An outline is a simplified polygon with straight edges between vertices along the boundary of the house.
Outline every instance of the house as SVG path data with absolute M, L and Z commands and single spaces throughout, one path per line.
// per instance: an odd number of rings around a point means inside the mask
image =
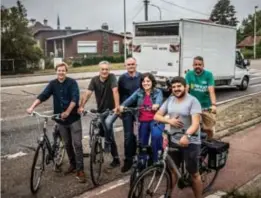
M 252 49 L 254 45 L 254 38 L 253 36 L 249 36 L 247 37 L 242 41 L 238 44 L 237 45 L 238 48 L 247 48 Z M 259 44 L 261 41 L 261 36 L 256 36 L 256 44 Z
M 34 20 L 36 19 L 31 19 L 30 21 L 31 25 L 30 28 L 34 38 L 39 46 L 43 51 L 46 56 L 46 51 L 45 40 L 50 37 L 60 36 L 64 35 L 75 34 L 73 33 L 84 32 L 88 30 L 86 29 L 71 29 L 71 27 L 65 27 L 65 29 L 60 29 L 60 25 L 58 20 L 57 27 L 57 29 L 54 29 L 50 26 L 48 26 L 48 20 L 46 19 L 44 19 L 43 24 L 41 22 Z M 59 18 L 58 19 L 59 21 Z
M 65 59 L 70 58 L 80 57 L 88 55 L 93 55 L 97 56 L 102 55 L 107 56 L 120 55 L 124 55 L 124 35 L 118 34 L 111 31 L 106 28 L 102 27 L 102 29 L 92 30 L 65 35 L 50 37 L 46 39 L 45 43 L 48 57 L 52 54 L 58 57 L 61 57 Z M 131 36 L 126 37 L 129 39 Z

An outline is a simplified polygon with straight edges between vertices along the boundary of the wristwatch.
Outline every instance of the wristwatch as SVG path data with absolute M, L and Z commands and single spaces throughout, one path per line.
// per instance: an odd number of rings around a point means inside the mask
M 190 139 L 192 135 L 190 134 L 185 134 L 188 138 L 189 139 Z

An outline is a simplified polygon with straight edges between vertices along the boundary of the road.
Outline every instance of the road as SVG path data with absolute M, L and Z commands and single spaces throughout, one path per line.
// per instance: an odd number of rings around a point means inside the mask
M 36 140 L 40 133 L 38 129 L 37 120 L 34 118 L 30 117 L 25 113 L 25 109 L 29 107 L 34 100 L 37 94 L 39 94 L 46 84 L 33 84 L 29 85 L 4 87 L 1 88 L 1 122 L 2 128 L 1 155 L 5 155 L 19 152 L 20 151 L 25 151 L 24 145 L 32 146 L 35 144 Z M 226 100 L 261 91 L 261 59 L 260 61 L 260 65 L 257 64 L 251 67 L 251 79 L 249 87 L 246 91 L 240 91 L 236 89 L 232 89 L 222 88 L 217 89 L 217 101 L 220 102 Z M 43 112 L 51 110 L 52 104 L 52 99 L 49 99 L 47 102 L 37 108 L 37 111 Z M 90 79 L 86 79 L 84 80 L 77 80 L 82 93 L 87 89 Z M 86 117 L 83 118 L 83 122 L 84 136 L 89 135 L 86 134 L 90 118 Z M 96 108 L 94 96 L 92 96 L 90 100 L 85 107 L 90 108 Z M 116 125 L 117 126 L 121 125 L 120 120 L 117 120 Z M 48 126 L 50 130 L 53 124 L 51 121 Z

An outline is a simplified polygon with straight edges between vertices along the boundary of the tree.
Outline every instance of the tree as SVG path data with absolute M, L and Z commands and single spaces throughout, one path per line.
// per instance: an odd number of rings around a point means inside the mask
M 241 24 L 238 30 L 237 31 L 237 36 L 238 42 L 242 41 L 245 37 L 250 36 L 254 36 L 254 12 L 253 14 L 249 14 L 246 18 L 243 19 Z M 256 12 L 256 24 L 257 36 L 261 36 L 261 10 L 260 10 Z
M 235 15 L 236 13 L 235 8 L 234 6 L 230 4 L 230 0 L 219 0 L 215 6 L 214 7 L 211 14 L 210 19 L 211 20 L 216 23 L 224 25 L 237 26 L 238 22 L 238 21 Z
M 36 42 L 33 37 L 30 29 L 28 26 L 29 21 L 28 21 L 25 7 L 24 7 L 19 0 L 16 5 L 10 8 L 8 8 L 1 6 L 1 19 L 2 48 L 1 53 L 2 59 L 19 59 L 28 61 L 30 63 L 34 63 L 38 62 L 43 55 L 41 49 L 36 46 Z

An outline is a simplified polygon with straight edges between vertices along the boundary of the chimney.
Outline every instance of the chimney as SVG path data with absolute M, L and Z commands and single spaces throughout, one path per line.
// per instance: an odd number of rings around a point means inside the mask
M 109 30 L 109 27 L 107 23 L 103 23 L 101 27 L 101 29 L 105 30 Z
M 48 20 L 46 19 L 45 18 L 43 22 L 45 26 L 47 26 Z
M 65 26 L 66 34 L 67 35 L 71 34 L 71 29 L 73 29 L 69 26 L 67 26 L 66 28 Z
M 36 19 L 32 19 L 34 18 L 30 19 L 31 24 L 34 25 L 35 25 L 36 21 Z

